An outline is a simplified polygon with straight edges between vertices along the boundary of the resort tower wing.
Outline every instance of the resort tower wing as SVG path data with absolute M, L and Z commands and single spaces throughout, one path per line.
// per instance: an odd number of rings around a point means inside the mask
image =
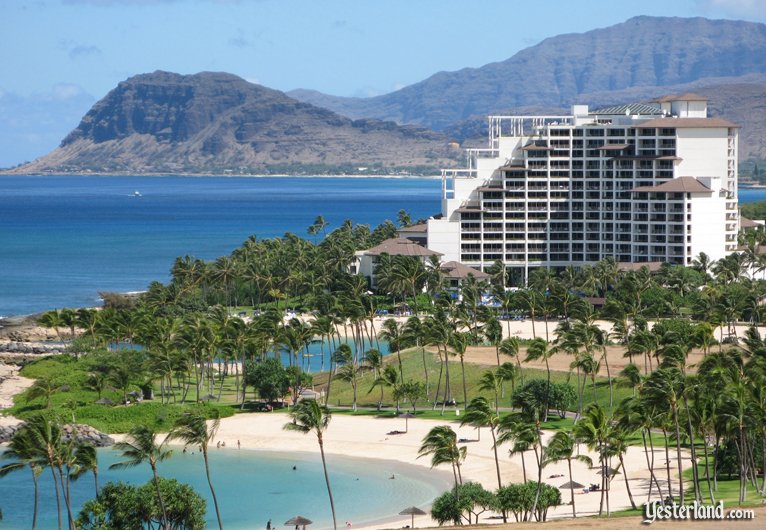
M 738 225 L 737 194 L 737 152 L 738 126 L 726 120 L 707 116 L 707 99 L 694 94 L 663 97 L 650 104 L 629 104 L 589 111 L 587 105 L 575 105 L 568 116 L 489 116 L 489 146 L 485 149 L 468 149 L 466 169 L 442 171 L 442 217 L 427 220 L 427 248 L 443 254 L 444 258 L 483 270 L 498 260 L 512 270 L 514 283 L 524 283 L 531 268 L 591 264 L 611 256 L 618 263 L 652 263 L 665 262 L 687 265 L 702 251 L 717 260 L 736 250 Z

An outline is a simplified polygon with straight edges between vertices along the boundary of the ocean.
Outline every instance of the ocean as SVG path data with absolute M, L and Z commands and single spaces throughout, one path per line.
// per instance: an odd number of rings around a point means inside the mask
M 180 177 L 0 176 L 0 316 L 29 314 L 55 308 L 98 306 L 98 291 L 130 292 L 144 290 L 151 281 L 169 281 L 169 271 L 175 257 L 189 255 L 209 260 L 228 254 L 254 233 L 261 240 L 291 232 L 308 239 L 307 228 L 319 214 L 325 217 L 330 231 L 347 219 L 374 226 L 388 219 L 396 222 L 398 210 L 406 209 L 414 219 L 427 217 L 440 212 L 440 180 L 422 178 Z
M 151 281 L 167 281 L 173 260 L 186 254 L 209 260 L 228 254 L 252 234 L 264 239 L 291 232 L 304 237 L 317 215 L 323 215 L 332 230 L 347 219 L 376 226 L 387 219 L 396 220 L 399 209 L 405 209 L 417 220 L 440 212 L 440 180 L 420 178 L 186 177 L 0 176 L 0 316 L 29 314 L 55 308 L 94 306 L 99 304 L 98 291 L 143 291 Z M 741 189 L 740 202 L 766 201 L 766 189 Z

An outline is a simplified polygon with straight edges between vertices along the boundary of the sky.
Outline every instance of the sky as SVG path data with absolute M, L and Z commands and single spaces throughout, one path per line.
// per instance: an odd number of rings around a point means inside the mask
M 722 18 L 766 22 L 766 0 L 522 0 L 30 0 L 0 0 L 0 169 L 25 162 L 50 152 L 77 124 L 90 107 L 123 80 L 134 75 L 160 70 L 189 74 L 205 71 L 223 71 L 281 91 L 304 87 L 335 95 L 367 97 L 387 93 L 424 79 L 433 74 L 505 60 L 522 49 L 562 33 L 579 33 L 616 24 L 638 15 Z

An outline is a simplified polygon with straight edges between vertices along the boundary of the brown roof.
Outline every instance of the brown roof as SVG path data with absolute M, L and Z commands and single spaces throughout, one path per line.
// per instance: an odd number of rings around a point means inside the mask
M 647 267 L 650 272 L 654 272 L 659 271 L 661 267 L 663 262 L 617 262 L 617 267 L 620 272 L 639 271 L 642 267 Z
M 692 93 L 686 93 L 679 95 L 669 95 L 657 98 L 653 101 L 659 103 L 665 102 L 680 101 L 708 101 L 707 97 Z
M 763 227 L 764 225 L 760 223 L 754 221 L 748 218 L 741 216 L 740 217 L 740 228 L 750 228 Z
M 400 238 L 392 238 L 384 241 L 378 245 L 363 252 L 364 255 L 377 256 L 383 254 L 387 254 L 393 256 L 415 256 L 419 257 L 440 256 L 441 254 L 433 251 L 408 239 Z
M 463 279 L 468 277 L 468 275 L 473 275 L 475 279 L 480 280 L 488 279 L 492 276 L 484 272 L 455 261 L 442 263 L 440 267 L 445 274 L 446 277 L 452 279 Z
M 719 118 L 658 118 L 635 125 L 636 128 L 738 128 L 741 127 L 727 120 Z
M 400 228 L 396 231 L 401 232 L 417 232 L 415 233 L 427 232 L 427 223 L 421 223 L 406 227 Z
M 477 188 L 477 191 L 484 192 L 500 191 L 504 191 L 504 188 L 501 186 L 482 186 Z
M 679 177 L 658 185 L 652 186 L 642 186 L 632 189 L 631 192 L 661 192 L 700 193 L 712 193 L 712 190 L 693 177 Z
M 482 210 L 477 206 L 462 206 L 455 210 L 457 212 L 464 213 L 481 212 Z
M 604 150 L 619 150 L 627 148 L 629 146 L 626 144 L 606 144 L 608 145 L 603 145 L 597 149 Z

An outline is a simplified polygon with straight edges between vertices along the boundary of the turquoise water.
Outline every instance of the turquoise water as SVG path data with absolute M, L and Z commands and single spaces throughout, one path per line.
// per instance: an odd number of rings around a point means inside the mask
M 230 530 L 264 528 L 269 518 L 277 529 L 292 516 L 301 515 L 314 521 L 311 529 L 332 528 L 332 520 L 319 453 L 280 453 L 227 449 L 210 449 L 211 474 L 225 527 Z M 410 466 L 394 465 L 388 462 L 326 455 L 338 521 L 342 527 L 349 520 L 356 526 L 389 518 L 410 505 L 425 506 L 450 485 L 446 474 Z M 31 473 L 24 469 L 0 479 L 0 504 L 4 517 L 0 527 L 12 530 L 28 529 L 31 523 L 33 500 Z M 201 456 L 175 450 L 172 458 L 158 465 L 160 475 L 175 478 L 194 487 L 207 501 L 208 529 L 217 527 L 214 508 L 206 480 Z M 134 484 L 142 484 L 151 479 L 151 469 L 147 466 L 110 472 L 108 465 L 119 460 L 119 453 L 110 449 L 99 449 L 99 484 L 120 480 Z M 50 472 L 47 468 L 41 479 L 40 494 L 41 504 L 38 528 L 51 529 L 56 527 L 56 507 Z M 72 491 L 76 511 L 95 494 L 93 477 L 89 474 L 73 484 Z M 399 517 L 391 526 L 405 525 L 405 518 Z M 389 479 L 393 472 L 396 480 Z
M 402 207 L 415 218 L 427 217 L 440 211 L 440 180 L 424 179 L 271 177 L 267 178 L 210 177 L 164 177 L 0 176 L 0 316 L 27 314 L 54 308 L 98 305 L 98 291 L 143 291 L 152 280 L 167 281 L 173 259 L 186 254 L 209 260 L 229 253 L 252 234 L 262 238 L 280 236 L 289 231 L 308 238 L 306 230 L 318 214 L 324 216 L 332 230 L 346 219 L 375 226 L 387 219 L 394 220 Z

